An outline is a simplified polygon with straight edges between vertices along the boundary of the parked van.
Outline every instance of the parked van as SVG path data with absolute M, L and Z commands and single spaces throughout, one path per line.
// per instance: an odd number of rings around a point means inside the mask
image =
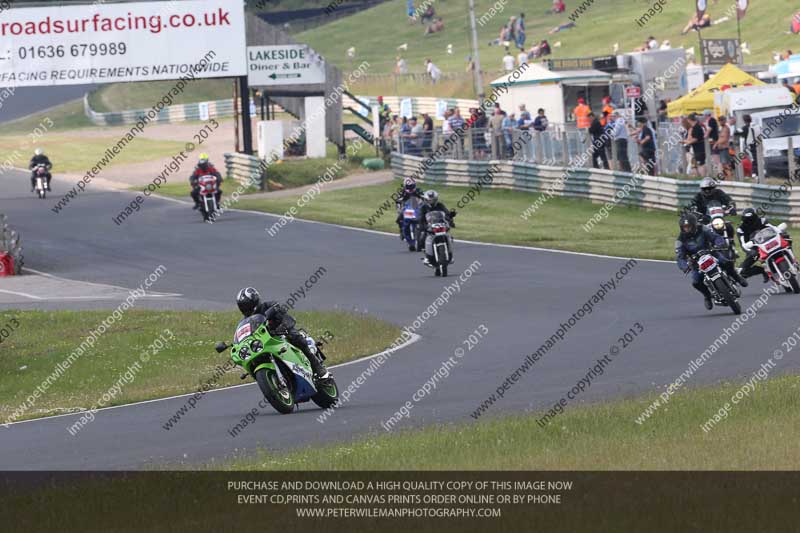
M 778 110 L 790 107 L 794 101 L 794 96 L 788 89 L 779 85 L 767 85 L 765 86 L 752 86 L 732 88 L 715 94 L 715 115 L 735 116 L 737 129 L 741 129 L 743 122 L 742 115 L 772 110 Z

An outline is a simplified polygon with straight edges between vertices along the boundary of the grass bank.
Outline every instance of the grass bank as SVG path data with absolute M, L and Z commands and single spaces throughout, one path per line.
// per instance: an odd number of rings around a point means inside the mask
M 56 380 L 22 418 L 32 418 L 91 408 L 132 367 L 135 379 L 122 387 L 118 394 L 104 406 L 116 405 L 196 391 L 199 385 L 215 375 L 215 369 L 227 361 L 229 356 L 217 354 L 214 349 L 215 341 L 229 341 L 241 316 L 238 312 L 176 312 L 131 310 L 103 335 Z M 0 374 L 7 378 L 0 381 L 0 421 L 5 421 L 54 370 L 57 365 L 65 360 L 108 315 L 109 311 L 2 311 L 0 315 L 0 324 L 18 324 L 3 341 L 0 357 Z M 384 350 L 400 334 L 397 327 L 368 316 L 342 312 L 295 312 L 299 323 L 314 336 L 330 330 L 335 336 L 326 350 L 330 365 Z M 160 335 L 167 345 L 137 369 L 133 365 L 140 361 L 140 356 Z M 214 387 L 240 384 L 239 372 L 224 374 Z
M 453 233 L 456 238 L 508 244 L 523 245 L 629 257 L 672 259 L 674 255 L 674 243 L 677 227 L 677 217 L 672 213 L 619 206 L 587 233 L 582 226 L 599 211 L 600 205 L 584 200 L 560 198 L 551 199 L 526 221 L 521 216 L 540 194 L 502 190 L 483 190 L 481 195 L 461 210 L 456 206 L 468 188 L 435 186 L 441 200 L 450 208 L 459 211 L 456 220 L 457 226 Z M 399 186 L 399 180 L 392 183 L 349 189 L 328 191 L 306 204 L 299 213 L 299 218 L 321 221 L 368 229 L 396 232 L 395 213 L 393 204 L 371 226 L 368 221 Z M 283 214 L 298 201 L 296 196 L 274 199 L 245 199 L 240 202 L 239 207 L 273 213 Z
M 287 454 L 277 454 L 261 451 L 255 456 L 213 464 L 214 469 L 247 470 L 553 470 L 797 470 L 800 466 L 800 450 L 795 444 L 800 436 L 800 376 L 789 376 L 759 383 L 756 390 L 737 404 L 728 417 L 706 433 L 701 428 L 741 387 L 741 383 L 729 383 L 714 387 L 682 391 L 673 396 L 667 409 L 661 409 L 641 426 L 634 421 L 655 397 L 649 397 L 569 408 L 543 429 L 535 422 L 543 413 L 489 419 L 467 424 L 429 427 L 421 430 L 375 435 L 345 443 L 305 449 Z
M 47 132 L 33 143 L 28 134 L 10 135 L 0 135 L 0 152 L 13 154 L 16 150 L 21 155 L 15 166 L 26 167 L 35 147 L 42 148 L 53 163 L 53 173 L 75 172 L 83 173 L 97 165 L 98 160 L 106 157 L 105 152 L 117 143 L 120 137 L 108 134 L 84 136 L 79 131 L 69 133 Z M 122 149 L 107 166 L 135 163 L 158 159 L 169 159 L 185 148 L 185 143 L 137 137 Z

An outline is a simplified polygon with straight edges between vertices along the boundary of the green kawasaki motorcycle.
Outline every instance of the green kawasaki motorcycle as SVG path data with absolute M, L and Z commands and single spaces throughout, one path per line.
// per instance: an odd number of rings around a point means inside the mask
M 248 372 L 240 376 L 243 380 L 249 375 L 255 379 L 268 402 L 280 413 L 288 414 L 297 408 L 298 404 L 311 400 L 323 409 L 331 408 L 337 401 L 339 396 L 337 386 L 332 376 L 318 383 L 314 382 L 310 363 L 304 354 L 281 336 L 272 336 L 267 329 L 267 321 L 264 315 L 257 314 L 245 318 L 238 324 L 232 346 L 220 341 L 216 346 L 216 352 L 221 353 L 230 348 L 232 361 Z M 300 329 L 312 352 L 316 352 L 324 361 L 325 357 L 321 350 L 322 342 L 316 343 L 313 338 Z

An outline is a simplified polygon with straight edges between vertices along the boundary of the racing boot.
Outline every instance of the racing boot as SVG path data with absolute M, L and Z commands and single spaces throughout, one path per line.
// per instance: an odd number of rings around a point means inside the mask
M 712 310 L 713 308 L 713 303 L 710 295 L 706 295 L 705 297 L 704 295 L 704 304 L 706 309 L 708 310 Z

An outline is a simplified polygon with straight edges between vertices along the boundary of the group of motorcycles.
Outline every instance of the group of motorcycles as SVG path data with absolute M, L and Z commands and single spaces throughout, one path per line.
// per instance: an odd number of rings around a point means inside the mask
M 433 259 L 428 266 L 433 267 L 435 276 L 447 277 L 448 273 L 448 267 L 452 261 L 452 254 L 450 232 L 452 228 L 452 218 L 456 215 L 456 211 L 451 211 L 449 216 L 441 211 L 430 211 L 425 216 L 425 228 L 423 233 L 420 209 L 422 205 L 422 200 L 416 196 L 412 196 L 399 206 L 401 221 L 400 231 L 403 240 L 407 245 L 410 252 L 424 252 L 425 242 L 428 237 L 432 238 Z
M 706 214 L 694 212 L 698 219 L 708 221 L 711 229 L 725 238 L 726 246 L 720 249 L 701 250 L 691 256 L 703 276 L 703 282 L 710 292 L 715 304 L 730 307 L 735 314 L 741 314 L 741 305 L 738 300 L 741 296 L 741 286 L 723 270 L 714 252 L 722 254 L 733 262 L 738 256 L 735 245 L 735 232 L 731 223 L 725 220 L 726 215 L 732 214 L 732 208 L 727 209 L 718 203 L 713 202 L 708 205 Z M 800 283 L 798 279 L 800 268 L 791 247 L 791 240 L 785 231 L 788 227 L 784 222 L 776 226 L 768 224 L 752 236 L 751 240 L 744 244 L 743 248 L 747 252 L 756 247 L 758 254 L 758 260 L 762 264 L 769 281 L 781 287 L 788 293 L 800 294 Z

